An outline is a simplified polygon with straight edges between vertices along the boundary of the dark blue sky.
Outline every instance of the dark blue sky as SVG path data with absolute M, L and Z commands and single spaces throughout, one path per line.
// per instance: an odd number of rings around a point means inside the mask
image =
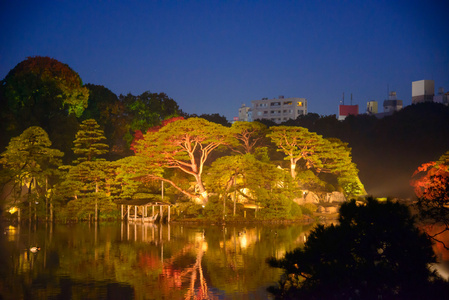
M 387 98 L 387 90 L 395 91 L 405 105 L 411 104 L 411 81 L 433 78 L 436 88 L 443 87 L 449 91 L 449 1 L 311 1 L 58 1 L 0 1 L 0 78 L 4 78 L 15 65 L 30 56 L 49 56 L 67 64 L 79 74 L 85 83 L 103 85 L 118 95 L 130 93 L 136 95 L 146 91 L 167 93 L 187 113 L 219 113 L 230 119 L 236 115 L 241 104 L 265 97 L 306 97 L 309 111 L 323 115 L 335 114 L 344 91 L 346 104 L 353 93 L 353 104 L 359 104 L 361 112 L 365 110 L 367 100 L 382 101 Z

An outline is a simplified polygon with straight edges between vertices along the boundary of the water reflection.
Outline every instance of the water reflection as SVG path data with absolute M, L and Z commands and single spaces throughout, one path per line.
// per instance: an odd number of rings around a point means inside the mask
M 4 229 L 5 234 L 1 238 L 1 257 L 4 267 L 1 272 L 0 290 L 4 299 L 193 299 L 267 299 L 269 295 L 265 289 L 279 278 L 280 270 L 270 268 L 265 262 L 268 256 L 282 257 L 286 252 L 304 244 L 307 234 L 311 228 L 297 225 L 283 226 L 203 226 L 174 224 L 170 225 L 129 223 L 99 224 L 80 223 L 69 225 L 40 224 L 36 226 L 11 226 Z M 34 253 L 30 252 L 31 247 L 40 247 L 40 251 Z

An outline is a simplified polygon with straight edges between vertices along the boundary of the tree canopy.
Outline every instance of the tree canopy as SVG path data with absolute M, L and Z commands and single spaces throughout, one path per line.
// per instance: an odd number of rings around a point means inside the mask
M 70 147 L 78 123 L 76 119 L 81 116 L 88 103 L 89 91 L 83 84 L 79 75 L 67 65 L 60 62 L 53 58 L 37 56 L 30 57 L 16 65 L 0 83 L 0 132 L 0 148 L 5 147 L 10 138 L 18 135 L 31 126 L 40 126 L 47 132 L 55 147 L 65 153 L 65 159 L 71 158 Z
M 37 56 L 35 57 L 30 57 L 20 63 L 13 68 L 2 81 L 2 90 L 7 106 L 12 114 L 16 117 L 21 115 L 23 119 L 29 120 L 22 115 L 27 116 L 38 121 L 51 117 L 49 114 L 59 110 L 67 110 L 69 115 L 72 113 L 79 117 L 87 106 L 89 93 L 88 89 L 84 87 L 80 76 L 67 65 L 60 62 L 52 58 Z
M 283 126 L 278 126 L 271 128 L 271 132 L 268 135 L 279 149 L 277 150 L 282 152 L 286 155 L 285 159 L 290 161 L 291 177 L 296 178 L 296 166 L 299 160 L 303 160 L 306 169 L 310 169 L 320 163 L 317 153 L 317 148 L 321 146 L 323 140 L 322 137 L 313 132 L 309 132 L 306 128 L 301 127 Z
M 51 148 L 52 144 L 47 134 L 41 127 L 34 126 L 25 130 L 20 136 L 12 138 L 7 147 L 6 151 L 2 153 L 0 163 L 9 176 L 3 179 L 13 184 L 13 191 L 19 193 L 13 193 L 10 199 L 20 206 L 28 205 L 30 209 L 29 214 L 29 218 L 31 218 L 31 200 L 46 196 L 46 190 L 50 177 L 57 172 L 57 167 L 62 164 L 61 158 L 64 154 L 59 150 Z M 23 186 L 27 187 L 27 195 L 25 200 L 22 191 Z
M 29 178 L 39 176 L 45 171 L 60 165 L 61 163 L 61 158 L 64 154 L 59 150 L 51 148 L 52 144 L 46 132 L 40 127 L 35 126 L 27 129 L 18 137 L 12 138 L 5 152 L 2 153 L 0 163 L 5 167 L 13 172 L 14 176 L 18 176 L 18 178 L 28 177 Z
M 203 182 L 202 176 L 206 161 L 212 152 L 222 145 L 229 143 L 229 137 L 228 128 L 218 124 L 199 118 L 190 118 L 186 120 L 180 120 L 168 124 L 156 132 L 147 132 L 142 140 L 137 141 L 136 148 L 136 155 L 148 156 L 155 165 L 167 168 L 175 168 L 194 177 L 197 191 L 197 193 L 180 189 L 181 192 L 190 197 L 201 197 L 202 201 L 207 202 L 208 198 L 208 194 Z M 174 186 L 177 184 L 167 179 L 155 177 L 168 182 Z
M 245 122 L 237 121 L 232 124 L 231 129 L 231 134 L 240 142 L 240 146 L 235 147 L 235 151 L 242 153 L 253 153 L 256 147 L 261 145 L 266 135 L 267 127 L 261 123 L 257 122 Z
M 89 119 L 82 122 L 80 129 L 76 134 L 74 142 L 74 153 L 79 156 L 77 162 L 87 161 L 91 161 L 96 159 L 100 156 L 108 152 L 108 145 L 102 142 L 106 140 L 106 138 L 103 131 L 94 119 Z

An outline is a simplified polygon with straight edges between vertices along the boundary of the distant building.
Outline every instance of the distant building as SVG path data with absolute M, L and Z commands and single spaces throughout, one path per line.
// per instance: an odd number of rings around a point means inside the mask
M 401 110 L 403 107 L 403 101 L 397 99 L 396 92 L 393 91 L 389 93 L 389 99 L 384 101 L 383 103 L 384 113 L 392 113 Z
M 248 107 L 244 104 L 242 104 L 242 105 L 239 109 L 238 121 L 242 121 L 251 122 L 252 120 L 252 114 L 249 113 L 251 109 L 252 108 Z
M 377 117 L 378 118 L 382 118 L 390 115 L 397 111 L 401 110 L 403 107 L 403 101 L 397 99 L 397 96 L 395 91 L 391 91 L 389 95 L 388 99 L 384 100 L 383 105 L 383 112 L 378 112 L 377 109 L 377 101 L 371 101 L 367 102 L 367 114 L 373 115 Z
M 304 98 L 299 98 L 295 97 L 291 98 L 284 98 L 284 96 L 280 96 L 276 99 L 263 98 L 260 100 L 255 100 L 251 101 L 252 105 L 250 112 L 254 121 L 259 120 L 265 119 L 270 120 L 278 124 L 291 119 L 295 119 L 299 116 L 307 114 L 307 100 Z
M 438 90 L 438 94 L 434 96 L 433 101 L 437 103 L 441 103 L 447 106 L 449 106 L 449 92 L 445 93 L 444 94 L 444 90 L 441 86 Z
M 348 115 L 352 115 L 357 116 L 359 112 L 359 108 L 358 105 L 347 105 L 341 104 L 343 105 L 339 105 L 339 111 L 338 120 L 344 120 Z
M 422 80 L 418 81 L 413 81 L 412 84 L 412 104 L 414 104 L 424 102 L 432 102 L 434 97 L 434 81 L 432 80 Z
M 378 112 L 378 102 L 376 101 L 370 101 L 368 102 L 367 103 L 367 114 L 374 115 L 372 114 L 377 114 Z

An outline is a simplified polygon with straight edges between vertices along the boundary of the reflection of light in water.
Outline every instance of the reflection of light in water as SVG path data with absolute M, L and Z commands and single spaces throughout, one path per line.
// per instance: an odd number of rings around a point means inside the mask
M 9 224 L 8 229 L 9 234 L 13 234 L 12 235 L 16 234 L 16 227 L 15 227 L 11 225 L 10 226 Z
M 208 246 L 207 242 L 203 242 L 202 245 L 202 249 L 205 253 L 207 251 L 208 247 Z
M 196 232 L 194 238 L 195 242 L 202 242 L 204 240 L 204 236 L 203 232 Z
M 242 248 L 247 248 L 248 244 L 246 236 L 246 234 L 243 235 L 239 237 L 240 241 L 240 244 Z
M 274 255 L 276 259 L 282 259 L 285 255 L 287 251 L 288 250 L 284 248 L 286 247 L 280 246 L 279 248 L 275 250 L 275 255 Z
M 5 232 L 8 236 L 8 241 L 14 241 L 16 238 L 17 233 L 18 235 L 17 231 L 16 227 L 15 227 L 11 225 L 9 225 L 7 229 L 7 232 Z
M 207 251 L 208 247 L 208 245 L 206 241 L 205 240 L 205 236 L 204 232 L 197 232 L 194 237 L 195 243 L 197 248 L 198 247 L 204 251 L 204 252 Z

